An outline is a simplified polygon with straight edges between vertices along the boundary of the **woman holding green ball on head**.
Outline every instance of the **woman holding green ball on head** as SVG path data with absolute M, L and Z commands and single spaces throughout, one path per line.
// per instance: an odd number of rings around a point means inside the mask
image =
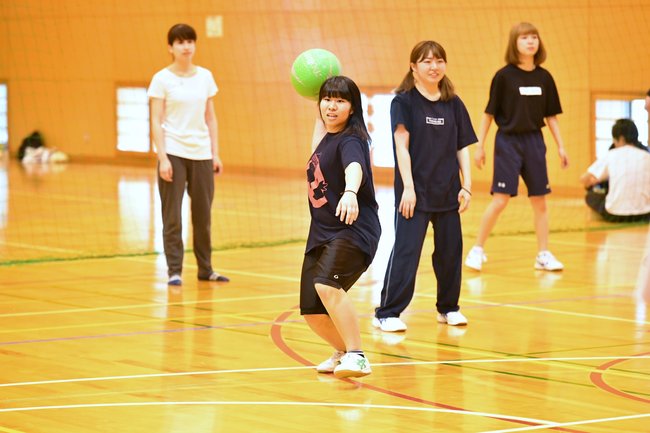
M 320 128 L 316 128 L 314 139 L 317 145 L 307 164 L 308 196 L 311 221 L 302 270 L 300 300 L 301 313 L 312 330 L 335 349 L 334 354 L 315 368 L 321 373 L 333 373 L 337 377 L 361 377 L 371 373 L 370 365 L 361 348 L 361 338 L 357 313 L 347 292 L 369 266 L 375 254 L 381 232 L 370 161 L 369 144 L 370 138 L 364 122 L 360 91 L 352 79 L 342 76 L 328 78 L 321 87 L 319 94 Z

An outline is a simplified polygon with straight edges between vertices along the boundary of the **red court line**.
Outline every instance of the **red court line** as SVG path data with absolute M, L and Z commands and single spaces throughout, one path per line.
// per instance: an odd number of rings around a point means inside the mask
M 625 361 L 629 361 L 631 359 L 620 359 L 616 360 L 613 360 L 596 367 L 596 371 L 591 373 L 590 376 L 591 381 L 598 387 L 605 391 L 621 397 L 646 403 L 650 403 L 650 399 L 637 396 L 613 387 L 605 382 L 603 377 L 603 373 L 613 366 Z M 632 356 L 643 356 L 650 355 L 650 352 L 638 354 Z
M 270 331 L 270 336 L 277 347 L 289 357 L 306 366 L 314 366 L 314 364 L 303 357 L 296 352 L 287 345 L 282 335 L 282 326 L 288 317 L 293 314 L 293 311 L 300 306 L 296 306 L 289 310 L 284 312 L 275 319 Z M 473 412 L 466 409 L 423 399 L 418 397 L 393 391 L 383 388 L 349 379 L 339 379 L 341 380 L 371 390 L 402 399 L 427 405 L 440 408 L 468 412 Z M 519 420 L 508 419 L 497 417 L 490 417 L 498 420 L 533 426 L 542 425 L 536 423 Z M 559 427 L 548 427 L 548 429 L 570 433 L 587 433 L 583 431 L 570 429 Z

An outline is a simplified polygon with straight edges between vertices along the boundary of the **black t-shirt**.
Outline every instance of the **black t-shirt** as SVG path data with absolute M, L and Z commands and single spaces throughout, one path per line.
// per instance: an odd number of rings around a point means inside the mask
M 461 187 L 457 151 L 477 141 L 468 112 L 458 95 L 447 101 L 429 101 L 415 87 L 412 90 L 396 95 L 391 104 L 391 122 L 393 134 L 393 149 L 395 154 L 394 132 L 399 124 L 403 125 L 409 133 L 409 152 L 411 160 L 411 168 L 416 196 L 416 211 L 437 212 L 458 209 L 458 193 Z M 395 155 L 396 164 L 394 186 L 396 207 L 400 203 L 403 191 L 403 183 Z
M 305 253 L 334 239 L 348 239 L 361 249 L 368 257 L 367 263 L 370 264 L 375 254 L 381 232 L 373 182 L 370 160 L 369 146 L 358 137 L 342 133 L 336 134 L 328 133 L 319 144 L 312 155 L 307 166 L 308 198 L 311 217 L 311 224 Z M 352 162 L 359 162 L 363 173 L 362 182 L 357 194 L 359 213 L 357 220 L 350 225 L 344 224 L 335 214 L 337 206 L 345 189 L 345 168 Z
M 491 83 L 490 96 L 485 112 L 494 116 L 496 123 L 501 131 L 513 134 L 531 132 L 540 130 L 545 124 L 543 118 L 560 114 L 562 110 L 557 89 L 553 78 L 549 72 L 540 66 L 531 71 L 525 71 L 514 65 L 508 64 L 496 73 Z

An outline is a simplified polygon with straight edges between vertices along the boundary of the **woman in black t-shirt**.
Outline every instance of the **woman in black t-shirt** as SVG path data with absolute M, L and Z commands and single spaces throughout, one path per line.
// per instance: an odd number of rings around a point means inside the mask
M 474 158 L 477 167 L 481 169 L 485 163 L 484 142 L 493 118 L 498 126 L 495 143 L 494 170 L 491 191 L 493 198 L 482 218 L 475 246 L 470 251 L 465 261 L 465 265 L 479 272 L 487 259 L 483 247 L 500 214 L 506 207 L 510 198 L 517 195 L 519 175 L 524 179 L 533 211 L 539 251 L 533 267 L 540 270 L 555 271 L 563 269 L 563 264 L 556 259 L 548 249 L 549 224 L 545 196 L 551 192 L 548 177 L 546 159 L 546 148 L 541 130 L 546 121 L 557 145 L 561 168 L 567 168 L 568 159 L 565 151 L 557 117 L 562 111 L 556 86 L 551 74 L 540 66 L 546 58 L 546 52 L 537 29 L 531 23 L 519 23 L 512 28 L 506 53 L 506 65 L 496 73 L 491 83 L 490 96 L 479 131 L 479 139 Z
M 468 206 L 471 198 L 471 167 L 468 146 L 477 140 L 467 111 L 446 74 L 446 52 L 441 45 L 433 41 L 422 41 L 413 48 L 410 57 L 409 71 L 396 91 L 396 95 L 391 104 L 391 123 L 396 164 L 394 181 L 395 197 L 395 241 L 386 272 L 381 294 L 381 304 L 376 310 L 372 325 L 386 332 L 406 331 L 406 325 L 399 317 L 409 304 L 414 294 L 416 276 L 427 228 L 430 223 L 434 231 L 434 248 L 432 263 L 437 283 L 437 321 L 454 326 L 467 324 L 467 318 L 460 312 L 458 303 L 461 287 L 462 253 L 463 248 L 460 215 Z
M 361 377 L 371 373 L 370 365 L 362 350 L 358 318 L 351 299 L 347 296 L 347 292 L 371 263 L 376 251 L 381 231 L 378 216 L 370 161 L 369 146 L 370 138 L 363 119 L 360 91 L 354 82 L 347 77 L 339 76 L 327 79 L 318 93 L 321 121 L 317 122 L 314 139 L 318 144 L 307 165 L 308 195 L 311 220 L 301 278 L 300 309 L 306 321 L 313 331 L 336 349 L 335 354 L 317 366 L 317 372 L 333 373 L 338 377 Z

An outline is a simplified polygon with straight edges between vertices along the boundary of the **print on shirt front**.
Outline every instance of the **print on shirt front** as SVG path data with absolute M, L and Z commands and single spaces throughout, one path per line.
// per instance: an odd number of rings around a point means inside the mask
M 311 203 L 314 208 L 319 208 L 323 206 L 327 203 L 326 193 L 328 185 L 321 170 L 320 163 L 320 153 L 314 153 L 308 163 L 307 169 L 308 187 L 308 196 Z
M 426 212 L 442 212 L 458 209 L 458 193 L 461 186 L 457 154 L 459 150 L 477 141 L 468 112 L 458 95 L 447 101 L 429 101 L 414 87 L 409 91 L 396 95 L 391 104 L 391 123 L 393 134 L 400 124 L 409 132 L 409 144 L 408 151 L 411 158 L 411 169 L 416 197 L 416 210 Z M 396 164 L 394 181 L 395 205 L 399 206 L 404 189 L 399 166 Z M 393 138 L 393 151 L 395 151 L 395 143 Z

